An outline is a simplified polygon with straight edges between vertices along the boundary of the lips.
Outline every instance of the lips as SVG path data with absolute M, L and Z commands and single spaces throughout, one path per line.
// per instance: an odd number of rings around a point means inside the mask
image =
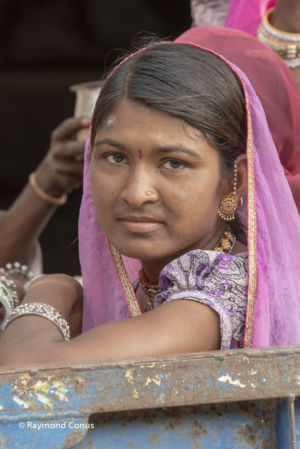
M 162 226 L 162 222 L 159 221 L 152 218 L 153 217 L 142 216 L 136 217 L 138 216 L 126 216 L 118 219 L 125 227 L 128 231 L 135 233 L 140 233 L 140 234 L 153 232 L 154 231 L 158 229 Z

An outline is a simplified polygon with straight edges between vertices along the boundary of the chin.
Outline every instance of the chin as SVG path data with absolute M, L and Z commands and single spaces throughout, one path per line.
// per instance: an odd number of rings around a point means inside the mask
M 145 242 L 140 241 L 130 242 L 126 241 L 126 243 L 124 242 L 110 240 L 113 246 L 122 254 L 128 257 L 141 260 L 153 260 L 160 259 L 166 257 L 165 250 L 162 254 L 162 245 L 154 245 L 151 241 Z

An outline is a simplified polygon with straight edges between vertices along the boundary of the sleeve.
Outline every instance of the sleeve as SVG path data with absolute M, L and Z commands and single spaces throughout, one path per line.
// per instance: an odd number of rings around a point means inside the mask
M 197 301 L 210 307 L 218 313 L 220 320 L 221 349 L 229 349 L 233 339 L 242 347 L 244 332 L 246 310 L 248 279 L 248 260 L 247 253 L 242 253 L 238 255 L 228 255 L 213 251 L 193 250 L 170 263 L 161 271 L 159 284 L 160 290 L 155 299 L 155 307 L 171 301 L 183 299 Z

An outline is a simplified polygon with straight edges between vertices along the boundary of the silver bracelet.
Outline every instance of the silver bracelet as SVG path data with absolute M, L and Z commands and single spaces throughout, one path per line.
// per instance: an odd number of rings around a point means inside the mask
M 40 316 L 41 317 L 47 319 L 53 323 L 60 331 L 65 341 L 70 341 L 70 328 L 67 322 L 59 312 L 53 307 L 47 304 L 36 302 L 34 303 L 29 303 L 23 304 L 15 308 L 8 316 L 4 321 L 1 327 L 3 331 L 14 320 L 23 316 L 30 315 Z

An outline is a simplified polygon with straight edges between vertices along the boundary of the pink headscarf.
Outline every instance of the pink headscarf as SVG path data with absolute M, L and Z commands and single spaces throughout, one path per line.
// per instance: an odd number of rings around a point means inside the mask
M 177 38 L 175 42 L 191 42 L 212 50 L 220 54 L 228 60 L 237 65 L 247 76 L 263 106 L 271 133 L 297 206 L 300 214 L 300 127 L 299 123 L 300 111 L 300 100 L 294 75 L 289 68 L 276 53 L 255 38 L 241 31 L 226 28 L 210 26 L 190 28 Z
M 244 88 L 248 120 L 248 141 L 247 148 L 248 170 L 248 200 L 244 207 L 248 217 L 249 286 L 248 293 L 245 340 L 245 347 L 254 347 L 295 344 L 300 344 L 300 253 L 299 249 L 300 235 L 300 220 L 273 141 L 267 125 L 263 109 L 252 87 L 244 74 L 232 64 L 228 63 L 232 70 L 237 74 Z M 139 308 L 130 281 L 136 279 L 139 262 L 120 255 L 117 250 L 111 247 L 97 221 L 92 200 L 89 176 L 90 168 L 90 144 L 88 139 L 85 155 L 84 189 L 79 222 L 79 244 L 84 290 L 84 304 L 83 331 L 101 324 L 140 314 Z

